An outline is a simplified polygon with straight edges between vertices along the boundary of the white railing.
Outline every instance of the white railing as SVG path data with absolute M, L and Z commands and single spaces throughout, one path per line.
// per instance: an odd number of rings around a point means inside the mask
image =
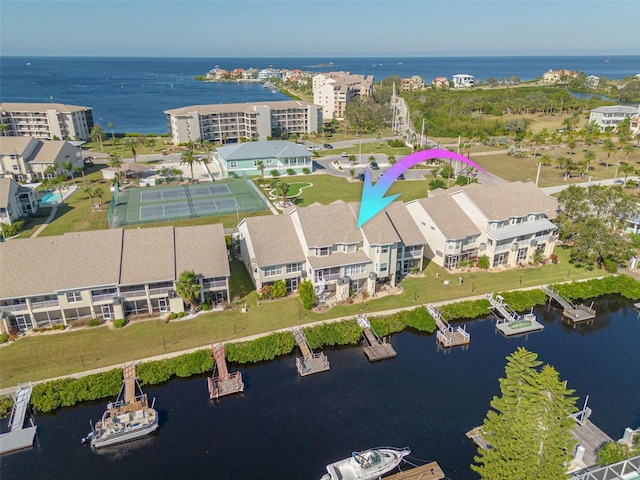
M 149 294 L 152 295 L 166 295 L 171 290 L 173 290 L 173 287 L 158 287 L 156 288 L 150 288 L 149 290 Z
M 92 297 L 92 301 L 95 302 L 99 302 L 114 299 L 117 295 L 117 293 L 109 293 L 107 294 L 93 294 Z
M 226 280 L 218 280 L 220 281 L 203 282 L 203 287 L 206 289 L 221 287 L 225 287 L 228 285 L 227 284 Z
M 27 310 L 27 306 L 26 302 L 21 304 L 5 305 L 0 306 L 0 310 L 6 311 L 9 312 L 14 312 L 18 311 Z
M 58 300 L 47 300 L 49 301 L 32 302 L 31 305 L 32 309 L 48 308 L 55 307 L 59 307 L 59 303 Z
M 126 299 L 132 299 L 136 298 L 145 297 L 146 299 L 146 290 L 136 290 L 132 291 L 129 291 L 121 292 L 121 296 Z

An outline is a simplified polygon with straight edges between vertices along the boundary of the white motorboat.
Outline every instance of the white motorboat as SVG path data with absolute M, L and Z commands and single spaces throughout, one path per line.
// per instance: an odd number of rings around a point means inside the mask
M 93 448 L 100 448 L 134 440 L 154 432 L 159 427 L 158 415 L 154 408 L 155 398 L 153 404 L 149 407 L 147 395 L 143 393 L 135 375 L 135 365 L 130 365 L 124 369 L 123 386 L 116 402 L 109 402 L 101 420 L 97 422 L 91 432 L 83 439 L 83 443 L 90 443 Z M 136 386 L 140 393 L 136 396 Z
M 326 466 L 327 472 L 322 478 L 322 480 L 376 480 L 386 473 L 388 473 L 399 465 L 403 458 L 411 453 L 410 448 L 381 447 L 358 452 L 353 452 L 351 457 L 330 464 Z

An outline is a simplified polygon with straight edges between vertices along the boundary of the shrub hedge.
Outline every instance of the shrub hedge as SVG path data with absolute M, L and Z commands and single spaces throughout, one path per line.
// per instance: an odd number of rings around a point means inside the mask
M 273 359 L 277 356 L 290 353 L 296 346 L 295 340 L 291 332 L 278 332 L 248 342 L 232 343 L 225 346 L 226 359 L 231 362 L 246 363 L 250 363 Z
M 325 345 L 333 346 L 336 345 L 344 345 L 357 344 L 362 334 L 362 329 L 354 319 L 346 321 L 316 325 L 318 326 L 303 328 L 310 347 L 313 349 L 319 348 Z

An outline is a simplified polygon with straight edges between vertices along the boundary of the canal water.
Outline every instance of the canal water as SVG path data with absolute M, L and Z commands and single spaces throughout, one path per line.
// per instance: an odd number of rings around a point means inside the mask
M 211 402 L 208 397 L 206 376 L 173 380 L 161 386 L 146 388 L 146 392 L 157 400 L 161 426 L 156 434 L 146 439 L 96 452 L 81 444 L 81 438 L 89 431 L 89 419 L 98 420 L 107 401 L 86 404 L 49 414 L 35 414 L 38 425 L 37 445 L 32 449 L 4 456 L 0 460 L 1 479 L 228 479 L 320 479 L 326 464 L 350 455 L 351 451 L 376 446 L 410 446 L 418 459 L 438 461 L 449 478 L 462 480 L 478 478 L 469 468 L 476 450 L 464 433 L 482 422 L 492 397 L 498 393 L 498 378 L 504 374 L 505 358 L 520 345 L 539 354 L 540 360 L 555 366 L 582 402 L 588 393 L 593 411 L 592 420 L 614 439 L 620 438 L 625 426 L 640 427 L 640 321 L 630 302 L 615 296 L 598 299 L 595 304 L 598 314 L 592 325 L 567 326 L 556 309 L 539 308 L 535 311 L 545 330 L 522 337 L 505 338 L 496 332 L 490 318 L 467 323 L 472 342 L 467 350 L 459 348 L 446 352 L 438 349 L 434 336 L 408 332 L 396 334 L 391 341 L 398 353 L 397 359 L 370 365 L 359 347 L 325 349 L 331 364 L 331 371 L 305 378 L 298 377 L 293 354 L 271 362 L 241 367 L 245 382 L 245 393 Z

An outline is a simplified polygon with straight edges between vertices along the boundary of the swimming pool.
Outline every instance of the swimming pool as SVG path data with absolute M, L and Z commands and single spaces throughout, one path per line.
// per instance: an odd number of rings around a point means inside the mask
M 38 202 L 42 204 L 47 203 L 59 203 L 61 199 L 61 197 L 60 193 L 53 193 L 49 192 L 51 193 L 46 193 Z

